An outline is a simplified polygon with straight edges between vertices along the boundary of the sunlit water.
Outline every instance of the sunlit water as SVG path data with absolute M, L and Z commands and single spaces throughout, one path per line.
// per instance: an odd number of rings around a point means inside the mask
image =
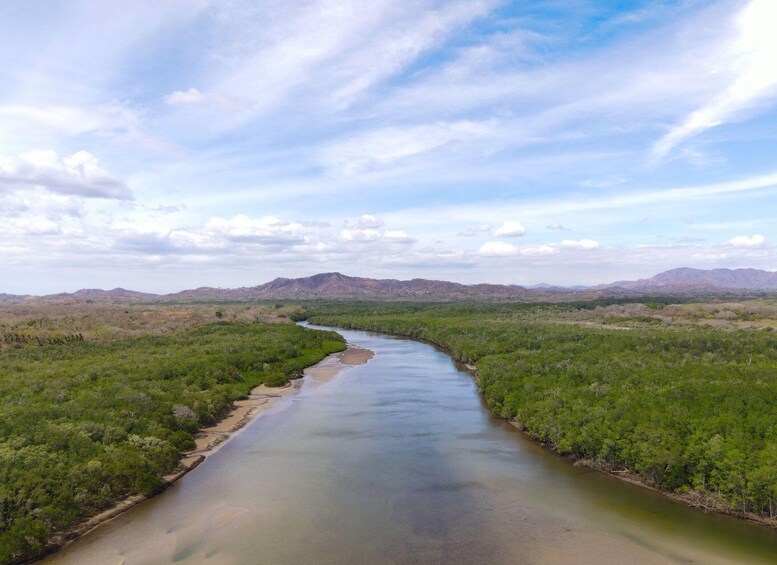
M 357 331 L 340 331 L 350 342 L 371 349 L 377 354 L 368 364 L 347 369 L 326 384 L 306 383 L 299 395 L 282 400 L 170 489 L 113 520 L 45 561 L 49 564 L 109 564 L 206 563 L 210 564 L 553 563 L 646 563 L 777 563 L 777 533 L 741 521 L 688 508 L 646 490 L 573 465 L 531 442 L 505 422 L 490 415 L 478 395 L 473 378 L 446 355 L 423 343 Z

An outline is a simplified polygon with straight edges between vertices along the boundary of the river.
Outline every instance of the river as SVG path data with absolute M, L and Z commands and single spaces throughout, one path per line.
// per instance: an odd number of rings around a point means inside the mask
M 376 356 L 365 365 L 348 368 L 326 383 L 306 382 L 299 394 L 281 400 L 172 487 L 97 529 L 46 560 L 47 565 L 202 563 L 214 565 L 259 564 L 362 564 L 403 563 L 544 564 L 777 563 L 777 533 L 733 518 L 693 510 L 648 490 L 572 464 L 532 442 L 508 424 L 490 414 L 478 394 L 472 376 L 442 352 L 427 344 L 368 332 L 338 330 L 351 343 L 374 350 Z

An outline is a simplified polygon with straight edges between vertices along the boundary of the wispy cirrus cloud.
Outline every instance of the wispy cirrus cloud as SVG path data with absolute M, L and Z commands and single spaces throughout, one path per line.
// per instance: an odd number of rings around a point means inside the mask
M 777 36 L 774 32 L 774 23 L 777 19 L 777 4 L 770 0 L 752 0 L 736 17 L 736 32 L 721 63 L 724 67 L 721 71 L 730 77 L 722 91 L 716 93 L 710 101 L 692 112 L 678 125 L 673 128 L 653 146 L 653 156 L 659 159 L 664 157 L 681 142 L 736 117 L 738 113 L 774 97 L 777 92 Z

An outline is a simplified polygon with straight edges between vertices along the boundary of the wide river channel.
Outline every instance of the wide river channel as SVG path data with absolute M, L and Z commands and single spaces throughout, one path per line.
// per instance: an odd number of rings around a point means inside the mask
M 777 533 L 739 520 L 692 509 L 647 490 L 572 464 L 529 440 L 507 423 L 491 415 L 478 394 L 472 375 L 429 344 L 367 332 L 338 330 L 351 343 L 376 352 L 368 364 L 347 368 L 327 382 L 306 381 L 299 394 L 281 400 L 165 492 L 139 505 L 45 560 L 47 564 L 101 565 L 182 563 L 233 564 L 369 564 L 398 563 L 544 564 L 777 563 Z

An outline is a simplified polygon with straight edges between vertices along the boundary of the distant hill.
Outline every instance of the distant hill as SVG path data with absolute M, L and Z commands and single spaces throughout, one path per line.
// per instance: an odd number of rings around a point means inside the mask
M 348 276 L 334 272 L 293 279 L 279 278 L 259 286 L 234 289 L 216 289 L 207 287 L 184 291 L 166 296 L 166 298 L 191 299 L 206 298 L 229 299 L 382 299 L 390 300 L 419 299 L 454 300 L 459 299 L 516 299 L 526 294 L 526 289 L 522 287 L 484 284 L 468 285 L 444 281 L 417 279 L 406 281 L 391 279 L 374 279 Z
M 53 302 L 76 302 L 99 301 L 105 302 L 134 301 L 141 301 L 159 298 L 160 295 L 129 290 L 121 288 L 116 288 L 111 290 L 93 289 L 82 289 L 72 293 L 61 293 L 45 296 L 46 301 Z
M 351 277 L 337 273 L 324 273 L 305 278 L 293 279 L 278 278 L 260 287 L 263 295 L 275 298 L 296 298 L 307 297 L 330 298 L 432 298 L 449 299 L 481 297 L 486 298 L 510 298 L 525 294 L 526 289 L 518 286 L 486 285 L 488 284 L 468 285 L 438 280 L 415 279 L 404 281 L 393 279 L 376 279 Z
M 772 291 L 777 290 L 777 272 L 754 269 L 717 269 L 707 270 L 688 268 L 676 268 L 658 274 L 651 278 L 634 281 L 621 281 L 595 288 L 600 289 L 617 289 L 652 292 L 659 291 L 708 291 L 721 290 Z
M 353 277 L 334 272 L 299 278 L 279 278 L 261 285 L 233 289 L 203 287 L 162 295 L 139 292 L 118 288 L 110 290 L 84 289 L 71 293 L 62 293 L 38 297 L 0 294 L 0 302 L 39 301 L 58 303 L 83 302 L 142 302 L 222 300 L 226 301 L 322 299 L 337 300 L 386 300 L 445 301 L 468 300 L 513 301 L 544 301 L 589 300 L 609 296 L 627 297 L 648 294 L 662 295 L 677 294 L 719 295 L 771 291 L 777 291 L 777 272 L 752 269 L 722 269 L 704 270 L 688 268 L 679 268 L 663 272 L 651 278 L 632 281 L 622 281 L 594 287 L 562 287 L 543 284 L 528 288 L 516 285 L 479 284 L 469 285 L 445 281 L 422 279 L 402 280 Z

